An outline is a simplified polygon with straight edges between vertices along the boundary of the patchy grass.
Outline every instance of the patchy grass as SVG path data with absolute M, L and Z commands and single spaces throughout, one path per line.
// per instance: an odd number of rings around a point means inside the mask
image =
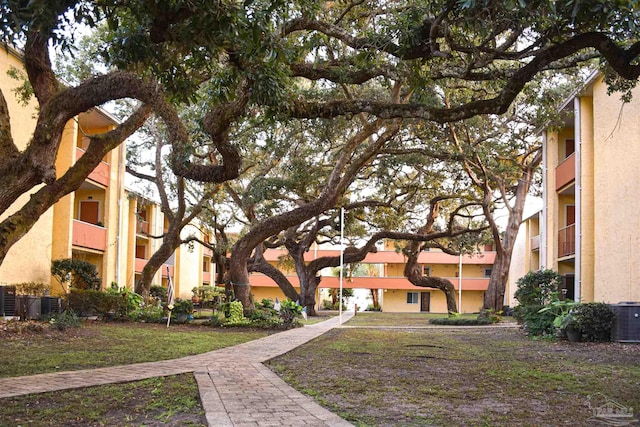
M 155 378 L 124 384 L 109 385 L 1 399 L 0 426 L 26 426 L 35 427 L 56 425 L 63 426 L 158 426 L 207 426 L 203 410 L 199 402 L 197 385 L 191 373 L 177 376 Z
M 20 376 L 48 372 L 84 369 L 170 359 L 207 352 L 263 337 L 273 332 L 266 330 L 229 329 L 215 329 L 203 326 L 173 325 L 168 329 L 163 324 L 86 322 L 82 328 L 70 329 L 63 331 L 48 329 L 38 331 L 30 328 L 24 328 L 19 332 L 14 332 L 0 328 L 0 358 L 3 362 L 0 366 L 0 377 Z
M 312 396 L 321 404 L 358 426 L 381 426 L 402 425 L 537 426 L 586 425 L 592 415 L 588 399 L 601 405 L 604 396 L 627 407 L 640 408 L 640 346 L 611 343 L 571 343 L 528 339 L 520 330 L 508 328 L 449 330 L 436 329 L 400 330 L 352 329 L 335 329 L 299 348 L 269 362 L 271 368 L 297 389 Z M 358 314 L 355 319 L 366 319 Z
M 299 319 L 301 324 L 306 325 L 308 325 L 318 323 L 329 319 L 333 317 L 337 316 L 337 312 L 331 311 L 319 311 L 321 312 L 317 312 L 317 315 L 312 317 L 308 317 L 306 321 L 302 318 Z
M 449 315 L 445 313 L 441 314 L 427 313 L 396 313 L 374 312 L 358 312 L 356 316 L 352 317 L 349 321 L 344 324 L 347 326 L 392 326 L 396 327 L 425 326 L 429 326 L 429 319 L 436 318 L 443 318 Z M 463 314 L 459 317 L 473 319 L 477 318 L 477 314 Z

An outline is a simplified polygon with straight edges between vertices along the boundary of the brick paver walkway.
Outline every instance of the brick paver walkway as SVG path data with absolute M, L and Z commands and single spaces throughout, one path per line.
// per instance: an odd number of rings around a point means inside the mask
M 68 389 L 139 380 L 148 378 L 194 372 L 208 424 L 212 426 L 232 426 L 236 427 L 253 426 L 350 426 L 351 424 L 315 403 L 312 399 L 294 390 L 261 363 L 293 349 L 339 325 L 340 320 L 337 316 L 323 322 L 283 332 L 249 342 L 199 355 L 170 360 L 87 370 L 52 373 L 0 379 L 0 398 Z M 342 320 L 347 321 L 354 313 L 344 313 Z

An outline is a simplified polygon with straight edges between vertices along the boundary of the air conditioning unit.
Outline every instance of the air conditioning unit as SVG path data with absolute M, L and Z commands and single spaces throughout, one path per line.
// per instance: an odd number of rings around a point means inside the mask
M 0 316 L 15 316 L 16 310 L 16 290 L 15 286 L 0 286 Z
M 56 314 L 61 313 L 62 309 L 62 299 L 55 297 L 45 296 L 41 298 L 41 315 Z
M 640 343 L 640 303 L 632 302 L 622 302 L 617 304 L 612 304 L 611 307 L 616 315 L 613 326 L 612 337 L 613 341 L 635 343 Z

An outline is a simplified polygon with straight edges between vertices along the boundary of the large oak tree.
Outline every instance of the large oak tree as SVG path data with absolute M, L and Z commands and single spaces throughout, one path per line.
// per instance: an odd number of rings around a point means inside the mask
M 152 111 L 164 121 L 172 151 L 171 166 L 176 176 L 208 182 L 221 182 L 238 177 L 241 155 L 229 132 L 246 115 L 264 114 L 278 118 L 332 118 L 365 113 L 379 120 L 418 118 L 439 123 L 456 121 L 482 114 L 502 114 L 536 74 L 543 70 L 564 69 L 595 57 L 604 59 L 611 73 L 632 82 L 640 75 L 637 58 L 640 53 L 638 5 L 609 1 L 554 2 L 540 1 L 359 1 L 229 2 L 150 0 L 127 1 L 12 0 L 0 3 L 0 33 L 4 42 L 19 44 L 23 48 L 26 73 L 39 107 L 36 129 L 26 149 L 20 151 L 12 139 L 5 92 L 0 96 L 0 215 L 6 212 L 22 194 L 35 191 L 28 201 L 0 223 L 0 263 L 8 251 L 58 199 L 76 189 L 105 154 L 138 128 Z M 65 124 L 76 115 L 122 97 L 137 100 L 142 105 L 112 132 L 93 136 L 86 154 L 66 172 L 55 171 L 55 161 Z M 101 52 L 108 65 L 104 72 L 72 85 L 64 85 L 51 69 L 50 48 L 73 49 L 74 26 L 81 24 L 93 27 L 106 22 L 110 37 Z M 201 105 L 201 127 L 209 138 L 210 156 L 194 157 L 188 132 L 175 107 L 187 103 Z M 246 286 L 246 258 L 267 232 L 254 231 L 256 237 L 234 247 L 239 254 L 230 265 L 233 282 Z M 475 95 L 447 106 L 434 94 L 463 82 L 478 83 Z M 379 93 L 362 87 L 372 81 L 391 87 L 402 83 L 400 96 L 380 98 Z M 284 229 L 310 215 L 298 211 L 278 220 Z M 248 304 L 249 289 L 238 292 L 241 299 Z M 206 83 L 208 91 L 198 91 Z M 327 202 L 337 194 L 327 194 Z

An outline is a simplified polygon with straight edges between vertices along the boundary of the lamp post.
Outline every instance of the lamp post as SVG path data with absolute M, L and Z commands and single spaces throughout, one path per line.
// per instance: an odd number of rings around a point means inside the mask
M 339 324 L 342 325 L 342 295 L 343 291 L 344 265 L 344 207 L 341 208 L 340 221 L 341 226 L 340 233 L 340 276 L 339 283 L 340 281 L 339 302 Z

